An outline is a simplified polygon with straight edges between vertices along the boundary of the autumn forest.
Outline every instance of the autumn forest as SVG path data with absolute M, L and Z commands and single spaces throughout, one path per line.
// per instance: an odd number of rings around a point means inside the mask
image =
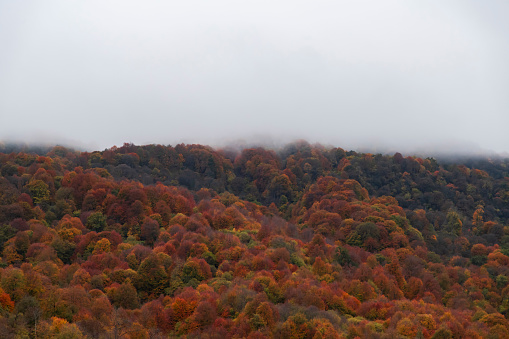
M 275 150 L 266 148 L 216 149 L 201 145 L 125 145 L 94 152 L 82 152 L 63 147 L 37 148 L 0 144 L 0 333 L 2 338 L 473 338 L 509 338 L 509 159 L 491 157 L 444 159 L 361 153 L 298 141 Z

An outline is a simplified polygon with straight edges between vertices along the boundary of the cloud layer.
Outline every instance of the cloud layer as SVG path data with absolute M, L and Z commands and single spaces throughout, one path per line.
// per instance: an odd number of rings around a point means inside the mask
M 474 1 L 464 1 L 415 3 L 406 1 L 325 1 L 321 2 L 287 1 L 280 2 L 198 1 L 147 1 L 89 1 L 81 3 L 24 1 L 0 3 L 0 42 L 4 49 L 0 56 L 0 139 L 61 142 L 101 149 L 125 142 L 174 144 L 180 142 L 217 144 L 240 139 L 268 139 L 284 141 L 300 138 L 348 148 L 372 147 L 408 150 L 431 147 L 467 148 L 509 152 L 509 138 L 506 131 L 509 124 L 509 26 L 504 17 L 509 7 L 503 0 L 481 5 Z

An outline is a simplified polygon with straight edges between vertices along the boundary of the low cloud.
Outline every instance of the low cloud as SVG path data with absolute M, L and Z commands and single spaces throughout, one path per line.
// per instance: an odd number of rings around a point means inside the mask
M 509 100 L 504 89 L 509 88 L 509 24 L 500 14 L 509 6 L 502 1 L 494 1 L 489 8 L 470 1 L 445 3 L 436 1 L 419 4 L 398 1 L 380 2 L 325 2 L 318 4 L 284 1 L 277 4 L 262 1 L 254 5 L 232 1 L 219 1 L 223 6 L 195 0 L 181 4 L 154 2 L 116 1 L 73 4 L 57 1 L 45 6 L 32 2 L 0 4 L 0 40 L 5 51 L 0 56 L 0 140 L 67 144 L 86 149 L 103 149 L 126 142 L 172 144 L 184 142 L 218 145 L 246 140 L 247 145 L 259 142 L 282 144 L 299 139 L 351 149 L 380 151 L 421 152 L 447 151 L 451 153 L 508 152 Z

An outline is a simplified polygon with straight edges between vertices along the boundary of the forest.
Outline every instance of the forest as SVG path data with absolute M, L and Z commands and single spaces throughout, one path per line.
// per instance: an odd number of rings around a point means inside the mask
M 126 145 L 86 153 L 61 146 L 34 148 L 0 144 L 0 332 L 2 338 L 396 338 L 509 338 L 509 159 L 501 157 L 442 159 L 363 153 L 298 141 L 279 148 L 216 149 L 202 145 Z

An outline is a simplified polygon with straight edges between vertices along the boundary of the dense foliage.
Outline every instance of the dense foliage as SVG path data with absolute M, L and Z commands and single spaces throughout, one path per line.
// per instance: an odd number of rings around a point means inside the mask
M 437 338 L 509 338 L 509 159 L 478 159 L 445 162 L 411 157 L 364 154 L 297 142 L 277 151 L 259 148 L 238 151 L 213 149 L 202 145 L 138 146 L 127 144 L 100 152 L 80 152 L 60 147 L 35 150 L 4 148 L 0 156 L 0 329 L 1 337 L 122 338 L 152 338 L 182 336 L 208 338 L 353 338 L 357 337 L 388 338 L 406 337 Z

